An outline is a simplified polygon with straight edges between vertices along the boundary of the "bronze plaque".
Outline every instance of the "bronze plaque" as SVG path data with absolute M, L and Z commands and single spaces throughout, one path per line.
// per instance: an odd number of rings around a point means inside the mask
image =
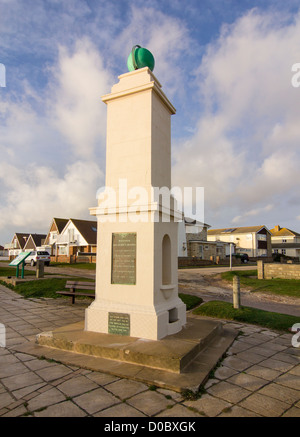
M 108 333 L 111 334 L 123 335 L 130 336 L 130 316 L 129 314 L 119 313 L 115 313 L 109 312 L 108 323 Z
M 112 233 L 112 259 L 111 282 L 113 284 L 119 284 L 136 285 L 136 233 Z

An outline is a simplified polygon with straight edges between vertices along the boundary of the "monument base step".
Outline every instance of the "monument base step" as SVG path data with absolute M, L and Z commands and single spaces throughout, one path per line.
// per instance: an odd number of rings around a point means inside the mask
M 223 356 L 236 337 L 238 332 L 223 328 L 221 323 L 205 318 L 189 317 L 185 326 L 181 332 L 156 341 L 128 337 L 109 334 L 102 334 L 83 331 L 83 321 L 37 335 L 36 340 L 15 347 L 17 351 L 32 355 L 55 360 L 61 363 L 110 374 L 181 392 L 185 390 L 198 391 L 199 387 L 208 379 L 209 374 Z

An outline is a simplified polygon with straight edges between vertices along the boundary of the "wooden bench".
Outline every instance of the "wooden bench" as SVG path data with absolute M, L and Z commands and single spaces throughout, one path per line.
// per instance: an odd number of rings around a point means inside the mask
M 67 281 L 66 284 L 65 288 L 71 290 L 69 291 L 57 291 L 56 293 L 61 295 L 70 296 L 71 296 L 71 301 L 73 305 L 75 302 L 75 297 L 78 296 L 84 296 L 88 297 L 95 298 L 95 282 L 89 282 L 71 281 Z M 86 293 L 81 291 L 77 292 L 76 290 L 93 290 L 93 293 Z

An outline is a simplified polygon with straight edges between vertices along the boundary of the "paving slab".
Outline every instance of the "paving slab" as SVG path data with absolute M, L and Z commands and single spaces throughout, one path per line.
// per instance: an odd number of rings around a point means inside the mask
M 27 407 L 30 412 L 33 412 L 40 409 L 66 400 L 66 398 L 60 391 L 55 388 L 51 388 L 43 393 L 39 394 L 30 400 L 29 401 Z
M 213 395 L 215 397 L 220 398 L 228 402 L 233 403 L 237 403 L 239 402 L 246 397 L 249 396 L 250 392 L 242 387 L 237 386 L 233 384 L 226 382 L 227 381 L 223 381 L 219 383 L 214 385 L 207 390 L 209 394 Z
M 98 388 L 96 389 L 81 395 L 73 398 L 73 402 L 79 406 L 83 410 L 90 414 L 94 414 L 111 406 L 115 404 L 120 403 L 120 400 L 102 388 Z
M 156 415 L 155 417 L 177 417 L 181 418 L 186 417 L 201 417 L 201 414 L 198 413 L 193 410 L 177 404 L 178 405 L 173 406 L 169 406 L 169 408 Z
M 84 376 L 80 376 L 73 378 L 66 381 L 56 386 L 58 390 L 59 390 L 69 397 L 73 397 L 94 389 L 99 387 L 99 385 L 94 382 L 86 377 Z
M 241 401 L 239 405 L 242 407 L 255 412 L 265 417 L 276 417 L 280 416 L 289 408 L 288 404 L 277 399 L 272 398 L 268 396 L 262 395 L 258 393 L 254 393 L 245 399 Z
M 208 394 L 204 394 L 200 399 L 193 401 L 184 401 L 184 405 L 198 411 L 199 414 L 210 417 L 214 417 L 218 415 L 225 409 L 232 407 L 232 404 L 228 402 L 218 398 L 212 396 Z
M 159 413 L 166 408 L 174 405 L 174 401 L 166 398 L 165 396 L 155 391 L 149 391 L 146 396 L 142 393 L 139 394 L 129 399 L 127 403 L 140 411 L 144 414 L 148 416 L 153 416 Z
M 237 405 L 235 405 L 231 408 L 229 408 L 222 412 L 218 417 L 261 417 L 261 415 L 257 414 L 252 411 L 248 410 Z
M 27 411 L 26 407 L 24 405 L 20 405 L 20 406 L 9 411 L 1 417 L 18 417 L 23 415 L 28 412 Z
M 269 383 L 266 380 L 252 375 L 244 373 L 240 373 L 238 374 L 233 376 L 228 379 L 227 378 L 227 382 L 237 385 L 246 389 L 250 391 L 255 391 L 259 389 Z
M 215 378 L 217 378 L 223 380 L 231 377 L 232 376 L 237 374 L 238 372 L 235 370 L 231 368 L 224 365 L 223 365 L 217 369 L 214 374 Z
M 99 412 L 93 415 L 95 417 L 115 417 L 113 418 L 120 417 L 146 417 L 146 415 L 134 408 L 124 403 L 123 403 L 116 405 Z
M 286 372 L 293 368 L 294 367 L 293 364 L 291 364 L 278 360 L 277 360 L 270 358 L 259 363 L 261 366 L 276 370 L 280 371 L 281 372 Z
M 122 379 L 107 385 L 106 384 L 106 389 L 116 396 L 120 398 L 122 400 L 129 398 L 141 392 L 148 390 L 148 386 L 142 383 L 136 381 L 132 381 L 124 379 Z
M 281 375 L 280 371 L 259 365 L 255 365 L 250 367 L 244 372 L 247 374 L 253 375 L 264 379 L 268 381 L 271 381 Z
M 48 367 L 38 370 L 36 370 L 37 375 L 38 375 L 44 380 L 49 382 L 57 379 L 72 373 L 72 370 L 62 365 L 57 365 L 49 367 Z
M 298 375 L 300 378 L 300 365 L 298 365 L 296 366 L 289 371 L 289 373 L 293 374 L 294 375 Z
M 252 363 L 243 359 L 239 358 L 238 358 L 235 356 L 229 356 L 223 361 L 223 365 L 224 365 L 233 369 L 237 371 L 243 371 L 248 368 L 252 365 Z
M 27 373 L 24 373 L 17 375 L 12 376 L 5 378 L 2 379 L 2 382 L 8 390 L 13 391 L 19 389 L 36 384 L 45 382 L 40 378 L 40 377 L 33 372 L 28 371 Z
M 83 417 L 87 416 L 87 413 L 85 412 L 72 402 L 70 401 L 67 401 L 52 405 L 41 411 L 33 413 L 35 417 Z
M 296 390 L 292 388 L 284 386 L 280 384 L 275 383 L 271 383 L 262 388 L 257 392 L 260 394 L 265 395 L 271 397 L 275 399 L 278 399 L 291 405 L 300 400 L 300 390 Z
M 300 417 L 300 409 L 295 407 L 292 407 L 283 414 L 282 417 Z
M 283 385 L 287 387 L 293 388 L 297 390 L 300 390 L 300 379 L 298 375 L 295 375 L 289 372 L 286 373 L 278 377 L 275 381 L 277 383 Z

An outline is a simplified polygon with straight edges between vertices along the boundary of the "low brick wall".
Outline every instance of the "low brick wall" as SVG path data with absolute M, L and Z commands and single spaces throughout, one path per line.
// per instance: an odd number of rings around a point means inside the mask
M 203 260 L 202 258 L 198 257 L 178 257 L 178 267 L 201 266 L 215 265 L 222 266 L 229 266 L 230 260 L 229 262 L 229 257 L 224 258 L 226 259 L 208 260 Z M 234 257 L 232 257 L 232 265 L 241 265 L 241 260 Z
M 203 260 L 202 258 L 198 257 L 178 257 L 178 267 L 200 266 L 211 265 L 216 264 L 212 261 L 208 260 Z
M 258 261 L 257 266 L 258 275 L 258 279 L 271 279 L 275 278 L 288 279 L 300 279 L 300 264 L 293 264 L 271 263 L 263 263 L 263 261 Z
M 81 256 L 73 255 L 68 256 L 66 255 L 59 255 L 57 256 L 51 256 L 50 258 L 51 262 L 58 262 L 74 264 L 75 263 L 96 263 L 96 256 L 94 255 L 85 255 Z

